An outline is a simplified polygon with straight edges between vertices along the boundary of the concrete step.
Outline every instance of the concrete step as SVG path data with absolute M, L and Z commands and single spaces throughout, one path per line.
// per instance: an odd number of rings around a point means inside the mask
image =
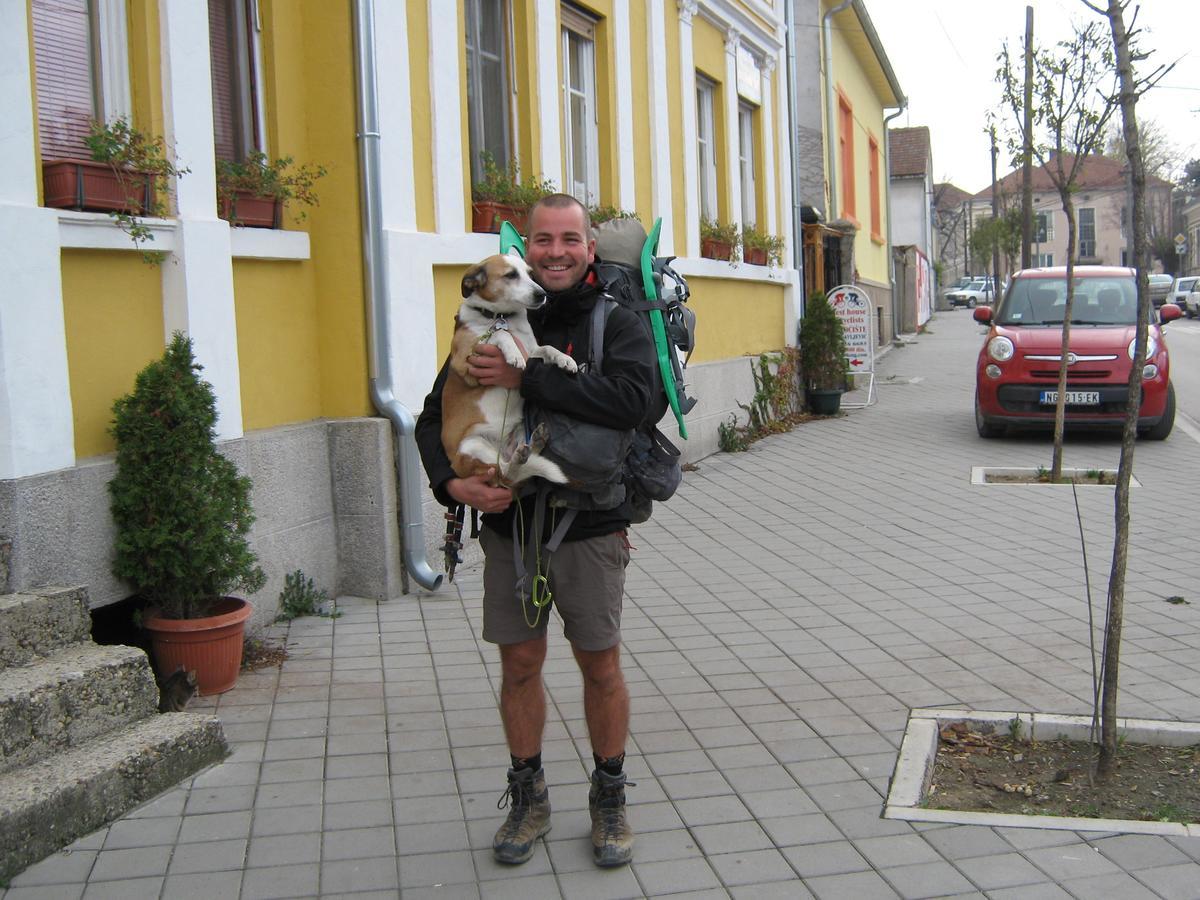
M 18 665 L 25 665 L 59 648 L 89 639 L 91 626 L 86 587 L 46 587 L 24 592 L 0 596 L 0 669 Z
M 190 713 L 159 714 L 29 766 L 0 775 L 0 879 L 6 880 L 36 861 L 100 827 L 208 765 L 221 760 L 228 752 L 219 720 L 215 716 Z
M 100 646 L 87 642 L 59 649 L 29 664 L 0 670 L 0 774 L 25 765 L 156 713 L 159 695 L 147 655 L 138 648 L 123 646 Z

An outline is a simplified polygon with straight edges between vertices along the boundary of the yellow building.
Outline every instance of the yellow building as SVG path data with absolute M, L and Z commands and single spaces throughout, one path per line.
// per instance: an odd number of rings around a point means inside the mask
M 804 272 L 807 291 L 826 290 L 852 281 L 866 290 L 875 306 L 876 343 L 888 344 L 897 334 L 893 305 L 887 142 L 888 121 L 901 113 L 906 101 L 862 0 L 794 0 L 798 62 L 796 122 L 800 176 L 797 192 L 803 215 Z
M 8 127 L 0 148 L 0 269 L 5 281 L 0 303 L 0 534 L 11 540 L 10 590 L 50 581 L 88 584 L 94 605 L 114 602 L 128 592 L 107 570 L 112 538 L 104 486 L 112 472 L 111 406 L 176 329 L 187 332 L 216 394 L 222 447 L 254 479 L 255 545 L 271 579 L 257 598 L 267 618 L 286 573 L 300 568 L 332 592 L 385 597 L 435 582 L 440 522 L 412 449 L 411 423 L 446 351 L 463 268 L 496 251 L 497 238 L 472 231 L 473 191 L 488 152 L 498 166 L 551 182 L 585 201 L 664 220 L 660 252 L 680 256 L 675 266 L 689 279 L 700 328 L 687 379 L 700 404 L 690 418 L 686 452 L 693 460 L 716 449 L 717 425 L 754 393 L 746 355 L 780 348 L 794 336 L 797 274 L 791 267 L 791 195 L 782 13 L 765 0 L 423 0 L 335 3 L 312 0 L 21 0 L 0 4 L 0 101 Z M 140 217 L 162 262 L 149 266 L 117 223 L 74 187 L 64 195 L 52 172 L 81 173 L 88 122 L 122 120 L 164 140 L 168 158 L 187 173 L 169 179 L 165 207 Z M 324 168 L 315 208 L 291 201 L 275 227 L 231 227 L 218 203 L 217 165 L 254 152 Z M 700 258 L 702 219 L 756 227 L 785 241 L 782 266 Z

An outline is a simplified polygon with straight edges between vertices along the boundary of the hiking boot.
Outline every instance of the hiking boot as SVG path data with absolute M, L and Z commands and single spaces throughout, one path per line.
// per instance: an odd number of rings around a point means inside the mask
M 596 769 L 592 774 L 589 804 L 592 822 L 592 838 L 594 862 L 600 867 L 613 867 L 627 864 L 632 860 L 634 836 L 626 815 L 625 787 L 628 782 L 625 773 L 615 777 Z
M 499 809 L 509 807 L 508 817 L 495 836 L 493 844 L 494 858 L 500 863 L 515 865 L 526 862 L 533 854 L 536 839 L 550 830 L 550 816 L 551 810 L 543 768 L 535 771 L 523 769 L 518 772 L 511 769 L 507 772 L 508 786 L 497 805 Z

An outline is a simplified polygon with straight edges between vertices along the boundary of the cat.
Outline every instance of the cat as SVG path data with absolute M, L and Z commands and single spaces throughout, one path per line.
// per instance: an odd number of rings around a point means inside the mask
M 160 712 L 183 712 L 197 692 L 197 676 L 195 670 L 187 671 L 181 666 L 172 674 L 158 681 L 160 698 L 158 708 Z

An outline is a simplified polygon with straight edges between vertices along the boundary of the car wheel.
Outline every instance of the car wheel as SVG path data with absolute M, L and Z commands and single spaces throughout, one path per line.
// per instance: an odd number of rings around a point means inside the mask
M 1175 395 L 1173 385 L 1169 384 L 1164 414 L 1157 424 L 1149 428 L 1140 431 L 1138 435 L 1144 439 L 1161 441 L 1167 438 L 1172 431 L 1175 415 Z
M 988 422 L 984 416 L 979 403 L 978 396 L 976 394 L 975 405 L 975 420 L 977 431 L 980 437 L 987 439 L 991 439 L 1001 437 L 1005 431 L 1004 427 L 995 425 Z
M 1189 307 L 1186 311 L 1186 317 L 1190 319 L 1196 318 L 1197 312 L 1193 309 Z
M 976 306 L 976 302 L 975 298 L 968 298 L 967 302 L 966 304 L 968 308 L 973 308 Z

